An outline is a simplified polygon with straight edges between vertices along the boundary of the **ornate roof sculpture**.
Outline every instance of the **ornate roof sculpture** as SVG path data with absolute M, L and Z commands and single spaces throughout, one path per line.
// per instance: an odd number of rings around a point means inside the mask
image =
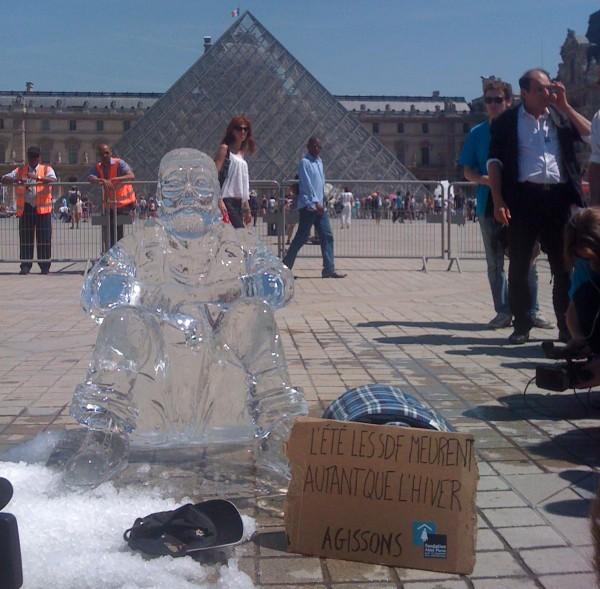
M 155 178 L 161 157 L 169 150 L 179 147 L 192 147 L 211 154 L 215 152 L 231 117 L 244 112 L 251 120 L 258 150 L 248 161 L 252 178 L 282 180 L 293 177 L 309 136 L 318 134 L 323 144 L 322 154 L 327 177 L 345 179 L 409 180 L 415 178 L 380 141 L 366 130 L 355 115 L 350 112 L 315 79 L 250 12 L 245 12 L 181 77 L 122 138 L 115 147 L 117 153 L 133 165 L 138 178 Z

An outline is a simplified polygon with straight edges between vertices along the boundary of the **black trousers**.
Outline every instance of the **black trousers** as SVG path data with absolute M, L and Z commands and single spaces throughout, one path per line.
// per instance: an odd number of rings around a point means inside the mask
M 49 270 L 50 266 L 51 252 L 51 241 L 52 231 L 51 214 L 37 214 L 35 207 L 25 202 L 23 214 L 19 219 L 19 233 L 21 269 L 31 269 L 34 252 L 34 242 L 37 247 L 37 260 L 41 270 Z
M 244 228 L 244 225 L 242 211 L 242 198 L 224 198 L 223 201 L 226 207 L 231 223 L 234 228 Z
M 522 334 L 531 328 L 531 317 L 529 311 L 532 307 L 532 294 L 529 286 L 528 275 L 535 243 L 539 239 L 543 251 L 547 254 L 553 278 L 553 304 L 558 326 L 561 331 L 567 331 L 566 322 L 566 313 L 569 302 L 568 294 L 570 283 L 570 275 L 565 263 L 563 249 L 565 226 L 570 216 L 571 200 L 565 185 L 538 185 L 526 182 L 518 185 L 517 194 L 509 200 L 508 205 L 511 216 L 508 233 L 509 251 L 509 302 L 511 311 L 514 316 L 515 331 Z
M 110 208 L 110 222 L 108 228 L 106 225 L 102 225 L 102 235 L 103 251 L 106 251 L 116 244 L 116 242 L 123 238 L 124 232 L 123 225 L 119 224 L 116 227 L 116 234 L 115 232 L 116 216 L 129 214 L 133 207 L 132 205 L 127 205 L 118 209 Z

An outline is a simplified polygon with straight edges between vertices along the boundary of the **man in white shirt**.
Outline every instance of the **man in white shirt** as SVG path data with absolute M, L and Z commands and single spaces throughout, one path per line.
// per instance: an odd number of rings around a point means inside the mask
M 52 194 L 50 184 L 57 181 L 56 174 L 51 166 L 41 163 L 40 158 L 41 153 L 38 147 L 30 146 L 27 151 L 27 164 L 18 167 L 1 178 L 2 184 L 15 184 L 17 215 L 19 219 L 20 265 L 20 275 L 29 274 L 33 263 L 34 245 L 37 244 L 37 260 L 42 274 L 48 274 L 51 265 L 52 205 Z
M 514 320 L 514 331 L 508 341 L 513 344 L 522 344 L 528 341 L 532 324 L 529 312 L 533 298 L 527 279 L 535 241 L 539 239 L 543 250 L 547 253 L 553 276 L 553 302 L 561 341 L 568 341 L 569 335 L 565 316 L 568 305 L 569 274 L 563 259 L 563 229 L 569 218 L 571 206 L 583 206 L 580 171 L 573 144 L 590 134 L 590 122 L 573 109 L 567 100 L 564 86 L 558 82 L 553 82 L 546 71 L 538 68 L 527 71 L 519 80 L 522 104 L 499 115 L 491 124 L 491 140 L 487 167 L 496 221 L 509 226 L 509 301 Z

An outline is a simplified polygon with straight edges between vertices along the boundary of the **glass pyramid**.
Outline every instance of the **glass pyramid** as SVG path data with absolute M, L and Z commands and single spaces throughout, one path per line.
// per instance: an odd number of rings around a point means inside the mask
M 122 138 L 114 150 L 131 164 L 139 179 L 156 179 L 160 159 L 169 150 L 180 147 L 194 147 L 213 156 L 223 136 L 225 128 L 231 117 L 243 113 L 251 119 L 257 147 L 256 153 L 248 158 L 251 180 L 282 180 L 294 178 L 299 160 L 304 153 L 307 140 L 313 134 L 321 139 L 326 178 L 349 179 L 410 180 L 415 178 L 381 142 L 363 127 L 356 116 L 346 110 L 265 28 L 250 12 L 245 12 L 181 77 Z

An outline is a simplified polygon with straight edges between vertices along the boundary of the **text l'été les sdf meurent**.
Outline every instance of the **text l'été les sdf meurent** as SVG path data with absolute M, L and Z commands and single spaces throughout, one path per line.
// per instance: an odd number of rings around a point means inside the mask
M 452 511 L 462 511 L 460 496 L 462 482 L 450 475 L 444 478 L 444 468 L 436 473 L 418 474 L 402 471 L 401 464 L 455 467 L 471 471 L 474 461 L 473 440 L 451 435 L 445 436 L 429 435 L 426 430 L 421 434 L 399 432 L 391 434 L 368 429 L 361 430 L 332 426 L 314 426 L 311 432 L 309 450 L 311 456 L 325 456 L 384 460 L 393 468 L 377 470 L 369 467 L 367 462 L 364 467 L 308 463 L 303 482 L 303 492 L 364 498 L 370 500 L 420 504 Z

